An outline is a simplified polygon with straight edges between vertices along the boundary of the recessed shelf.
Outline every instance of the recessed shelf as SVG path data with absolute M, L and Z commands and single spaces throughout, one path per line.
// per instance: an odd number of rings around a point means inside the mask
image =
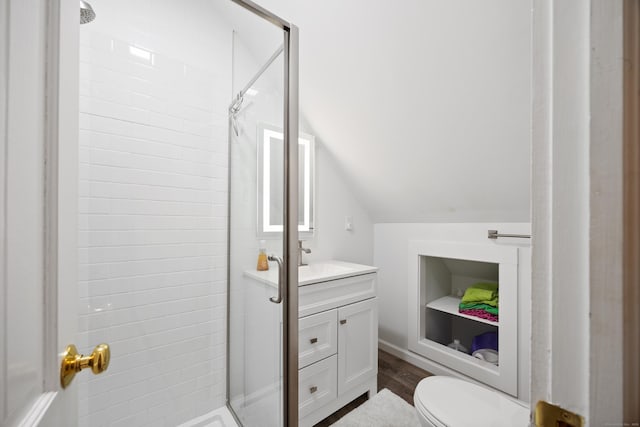
M 411 281 L 410 303 L 415 308 L 409 312 L 409 349 L 429 360 L 514 396 L 518 393 L 518 355 L 517 351 L 518 303 L 518 248 L 492 245 L 457 242 L 429 241 L 412 241 L 409 248 L 410 260 L 410 277 L 415 277 L 416 281 Z M 459 312 L 460 297 L 468 288 L 479 282 L 499 284 L 500 320 L 492 321 Z M 472 348 L 474 338 L 488 332 L 498 334 L 500 365 L 496 366 L 450 348 L 449 344 L 455 340 L 468 349 Z
M 460 317 L 483 323 L 488 324 L 494 326 L 499 326 L 499 322 L 496 322 L 478 317 L 467 315 L 459 312 L 459 304 L 461 299 L 453 296 L 446 296 L 435 300 L 427 304 L 426 307 L 432 309 L 443 312 Z

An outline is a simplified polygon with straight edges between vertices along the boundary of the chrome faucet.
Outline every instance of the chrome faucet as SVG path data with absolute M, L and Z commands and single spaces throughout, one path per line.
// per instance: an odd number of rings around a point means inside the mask
M 309 248 L 305 248 L 301 245 L 303 245 L 303 241 L 299 239 L 298 249 L 299 253 L 298 254 L 298 266 L 304 266 L 308 265 L 307 263 L 303 263 L 302 260 L 302 253 L 310 254 L 311 250 Z

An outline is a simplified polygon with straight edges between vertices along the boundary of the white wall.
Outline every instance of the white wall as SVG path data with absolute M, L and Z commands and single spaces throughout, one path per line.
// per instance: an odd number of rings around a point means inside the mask
M 374 222 L 451 222 L 530 221 L 530 200 L 531 1 L 409 0 L 403 2 L 355 0 L 347 2 L 336 0 L 263 0 L 261 4 L 300 26 L 300 106 L 311 127 L 337 160 Z
M 368 213 L 353 190 L 332 155 L 328 151 L 322 140 L 316 139 L 315 216 L 315 231 L 313 237 L 302 237 L 304 247 L 312 250 L 311 254 L 303 254 L 304 262 L 309 263 L 331 259 L 367 264 L 373 263 L 373 224 Z M 241 188 L 237 195 L 236 204 L 232 203 L 232 230 L 236 238 L 232 250 L 232 262 L 238 262 L 237 268 L 241 271 L 247 268 L 255 268 L 260 240 L 257 234 L 256 208 L 256 169 L 257 147 L 255 142 L 256 124 L 270 116 L 267 108 L 257 106 L 265 100 L 257 99 L 252 108 L 260 108 L 266 111 L 242 113 L 243 134 L 238 149 L 232 150 L 232 183 Z M 282 254 L 282 240 L 267 239 L 267 248 L 269 253 Z M 348 215 L 352 220 L 352 231 L 345 230 L 345 219 Z M 313 131 L 301 126 L 302 132 L 313 134 Z
M 361 202 L 361 195 L 356 192 L 325 141 L 316 136 L 315 171 L 315 231 L 313 237 L 301 237 L 305 240 L 304 247 L 312 249 L 312 254 L 302 254 L 305 262 L 337 259 L 370 265 L 373 260 L 373 224 L 368 211 Z M 237 246 L 232 251 L 232 262 L 238 262 L 240 272 L 246 268 L 255 268 L 259 239 L 257 235 L 257 187 L 256 165 L 257 161 L 257 126 L 261 123 L 283 127 L 282 109 L 282 55 L 269 68 L 256 82 L 253 87 L 258 95 L 245 95 L 244 106 L 238 116 L 240 135 L 233 138 L 232 159 L 232 229 L 236 237 L 232 243 Z M 260 49 L 268 49 L 269 56 L 277 47 L 278 43 L 264 43 L 274 35 L 264 30 L 258 30 L 262 44 L 256 42 L 255 34 L 246 34 L 245 22 L 240 21 L 241 28 L 236 30 L 236 38 L 234 52 L 234 94 L 245 86 L 262 66 L 261 59 L 267 55 Z M 270 252 L 282 254 L 282 239 L 267 239 L 267 247 Z M 315 129 L 309 125 L 304 115 L 300 124 L 300 132 L 316 135 Z M 345 231 L 345 219 L 348 215 L 352 220 L 353 230 Z
M 331 202 L 335 191 L 345 190 L 346 201 L 360 205 L 371 223 L 514 221 L 530 221 L 531 2 L 457 0 L 448 2 L 411 0 L 399 7 L 393 2 L 356 0 L 348 3 L 332 0 L 320 3 L 309 0 L 262 0 L 261 5 L 300 26 L 300 103 L 303 131 L 314 134 L 319 142 L 318 179 L 323 175 L 322 150 L 327 154 L 328 168 L 341 178 L 329 177 L 330 185 L 324 187 Z M 318 239 L 308 243 L 318 258 L 351 256 L 360 257 L 367 237 L 342 232 L 342 224 L 349 208 L 324 203 L 318 198 L 318 222 L 329 211 L 324 227 L 319 223 Z M 264 46 L 262 30 L 242 34 L 249 45 Z M 335 253 L 336 245 L 327 245 L 329 240 L 350 249 Z M 318 195 L 323 198 L 322 182 L 318 182 Z M 325 241 L 327 224 L 332 237 Z M 363 230 L 359 219 L 355 229 Z
M 316 138 L 316 220 L 315 225 L 316 229 L 313 237 L 305 241 L 304 246 L 312 250 L 311 254 L 303 254 L 303 259 L 308 262 L 331 259 L 341 260 L 369 265 L 373 264 L 373 224 L 368 211 L 361 202 L 360 196 L 351 186 L 351 182 L 346 178 L 337 161 L 323 140 Z M 352 230 L 345 230 L 345 219 L 348 215 L 352 221 Z M 311 132 L 301 126 L 304 132 Z
M 374 263 L 378 268 L 379 324 L 379 339 L 384 344 L 388 344 L 400 352 L 408 353 L 408 267 L 409 263 L 408 244 L 409 240 L 433 240 L 487 244 L 487 230 L 496 229 L 503 233 L 530 234 L 531 228 L 529 223 L 481 223 L 449 224 L 375 224 L 374 229 Z M 531 278 L 529 241 L 520 239 L 499 239 L 493 244 L 502 245 L 515 245 L 522 248 L 520 252 L 518 275 L 518 398 L 527 402 L 529 394 L 529 357 Z
M 371 225 L 375 223 L 373 264 L 380 267 L 380 337 L 406 350 L 406 242 L 408 238 L 449 238 L 485 242 L 487 225 L 462 224 L 458 227 L 436 223 L 528 222 L 530 218 L 531 19 L 532 3 L 499 0 L 487 3 L 468 0 L 448 1 L 406 1 L 399 8 L 394 2 L 332 1 L 263 0 L 262 5 L 300 26 L 300 99 L 303 130 L 316 135 L 319 142 L 318 161 L 317 235 L 305 244 L 314 251 L 304 259 L 346 258 L 356 262 L 370 263 Z M 529 306 L 525 297 L 520 308 L 522 319 L 521 345 L 528 343 Z M 344 216 L 354 215 L 354 233 L 344 231 Z M 520 377 L 528 377 L 526 356 L 520 365 Z M 518 393 L 524 399 L 528 390 L 523 382 Z
M 180 7 L 172 1 L 155 1 L 152 8 L 145 2 L 93 0 L 97 20 L 81 27 L 80 80 L 80 217 L 79 226 L 80 290 L 79 347 L 85 352 L 102 341 L 111 344 L 112 356 L 110 369 L 102 376 L 81 376 L 80 424 L 93 426 L 106 425 L 178 424 L 225 404 L 226 221 L 227 209 L 227 112 L 231 83 L 231 29 L 205 1 L 193 2 L 193 8 Z

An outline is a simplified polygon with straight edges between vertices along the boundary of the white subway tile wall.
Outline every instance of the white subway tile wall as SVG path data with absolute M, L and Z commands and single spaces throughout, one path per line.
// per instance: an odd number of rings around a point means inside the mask
M 218 68 L 206 69 L 98 32 L 81 32 L 80 73 L 80 111 L 79 288 L 80 296 L 79 347 L 86 352 L 102 341 L 110 344 L 112 353 L 111 366 L 103 375 L 79 375 L 80 426 L 112 426 L 176 425 L 224 405 L 225 387 L 227 173 L 227 105 L 230 98 L 230 62 L 221 60 Z

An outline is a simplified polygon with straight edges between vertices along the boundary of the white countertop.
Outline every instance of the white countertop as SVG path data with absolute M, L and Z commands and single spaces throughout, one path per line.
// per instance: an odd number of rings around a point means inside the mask
M 299 286 L 303 286 L 321 282 L 334 280 L 376 272 L 379 268 L 372 266 L 364 265 L 334 260 L 313 262 L 308 265 L 299 267 Z M 272 262 L 268 271 L 246 270 L 244 274 L 260 282 L 276 286 L 278 279 L 278 269 L 276 264 Z

